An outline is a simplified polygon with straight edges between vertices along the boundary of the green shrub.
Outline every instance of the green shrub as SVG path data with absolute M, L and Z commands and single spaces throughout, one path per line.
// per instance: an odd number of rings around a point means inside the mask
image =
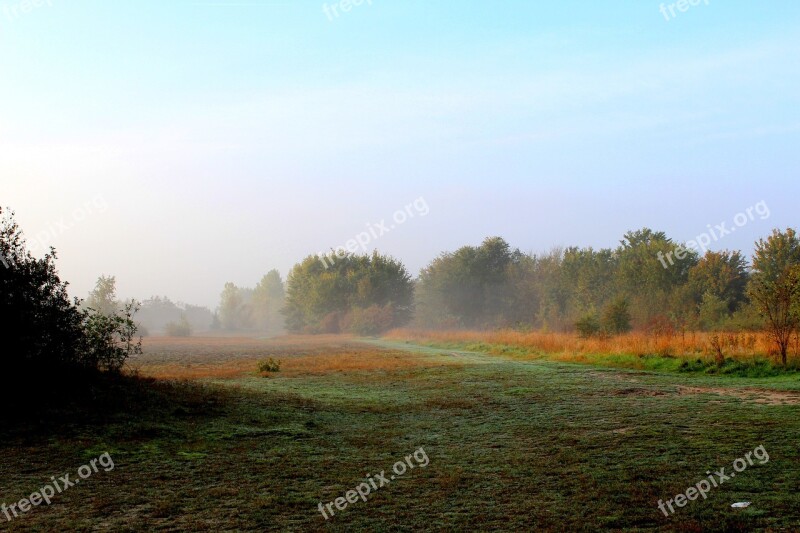
M 14 220 L 13 212 L 6 212 L 0 209 L 0 254 L 4 260 L 0 268 L 0 320 L 5 328 L 4 343 L 14 348 L 3 353 L 3 376 L 19 385 L 20 380 L 32 380 L 35 372 L 38 380 L 46 372 L 58 377 L 73 371 L 119 371 L 128 357 L 141 352 L 141 341 L 136 342 L 137 326 L 131 317 L 139 308 L 131 302 L 122 310 L 103 313 L 85 306 L 78 300 L 69 299 L 66 282 L 60 279 L 55 266 L 56 254 L 54 248 L 41 259 L 35 258 L 29 251 L 22 231 Z
M 628 302 L 623 298 L 619 298 L 607 305 L 603 311 L 602 324 L 602 329 L 607 333 L 611 335 L 616 335 L 629 332 L 631 329 L 631 316 L 629 310 Z
M 260 362 L 258 368 L 260 373 L 280 372 L 281 361 L 270 357 L 268 360 Z
M 136 340 L 137 326 L 132 318 L 138 309 L 138 304 L 132 302 L 125 305 L 124 309 L 116 314 L 108 315 L 91 309 L 85 313 L 83 347 L 81 351 L 81 361 L 84 366 L 105 371 L 118 372 L 131 355 L 141 354 L 141 338 Z
M 601 332 L 601 327 L 596 315 L 592 312 L 581 317 L 575 324 L 579 337 L 586 339 L 594 336 Z

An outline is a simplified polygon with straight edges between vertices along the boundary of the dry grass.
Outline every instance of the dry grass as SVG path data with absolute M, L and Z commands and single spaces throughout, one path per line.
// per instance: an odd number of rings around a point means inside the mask
M 458 330 L 440 331 L 398 329 L 387 333 L 388 338 L 421 342 L 446 343 L 469 343 L 510 346 L 535 353 L 548 354 L 552 359 L 574 362 L 589 362 L 588 356 L 599 354 L 628 355 L 657 355 L 677 357 L 713 359 L 715 353 L 711 343 L 713 333 L 695 332 L 664 334 L 659 335 L 641 332 L 635 332 L 608 338 L 581 339 L 576 334 L 544 332 L 521 332 L 513 330 L 481 331 Z M 716 333 L 720 338 L 724 355 L 736 359 L 744 359 L 759 356 L 777 356 L 776 348 L 766 333 Z M 797 359 L 800 351 L 800 342 L 795 337 L 790 352 L 791 358 Z
M 358 342 L 348 335 L 322 335 L 318 336 L 287 336 L 270 339 L 236 338 L 186 338 L 152 337 L 144 340 L 144 354 L 130 362 L 129 368 L 142 376 L 160 379 L 231 379 L 247 375 L 257 375 L 258 362 L 271 357 L 281 361 L 280 375 L 286 377 L 321 375 L 339 372 L 390 371 L 455 364 L 448 361 L 436 360 L 407 352 L 380 348 Z

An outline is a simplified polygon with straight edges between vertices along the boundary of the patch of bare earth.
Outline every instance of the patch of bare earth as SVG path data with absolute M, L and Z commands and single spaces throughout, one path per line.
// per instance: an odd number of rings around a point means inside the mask
M 761 404 L 772 405 L 795 405 L 800 404 L 800 393 L 796 392 L 746 388 L 747 389 L 734 389 L 703 387 L 695 387 L 679 386 L 679 393 L 684 395 L 707 394 L 714 394 L 738 398 L 743 400 Z

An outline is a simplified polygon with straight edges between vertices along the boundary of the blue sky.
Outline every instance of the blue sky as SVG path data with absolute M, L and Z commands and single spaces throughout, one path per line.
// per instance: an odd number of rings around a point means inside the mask
M 703 1 L 666 19 L 658 2 L 483 2 L 371 0 L 344 12 L 336 1 L 338 17 L 327 17 L 321 1 L 114 1 L 50 0 L 24 12 L 20 2 L 0 0 L 0 204 L 12 207 L 30 238 L 42 235 L 59 250 L 62 274 L 82 296 L 100 274 L 116 274 L 122 296 L 142 298 L 161 293 L 182 301 L 214 305 L 225 281 L 252 286 L 271 267 L 285 273 L 306 255 L 339 245 L 421 197 L 430 209 L 371 241 L 368 245 L 403 259 L 414 274 L 438 253 L 499 234 L 524 251 L 542 251 L 558 245 L 615 246 L 626 230 L 649 226 L 684 242 L 762 201 L 769 205 L 769 219 L 756 218 L 711 247 L 751 250 L 753 241 L 776 227 L 796 226 L 800 129 L 800 2 Z

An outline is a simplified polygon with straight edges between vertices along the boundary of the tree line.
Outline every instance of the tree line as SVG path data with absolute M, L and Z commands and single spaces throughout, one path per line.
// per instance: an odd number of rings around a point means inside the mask
M 785 363 L 790 338 L 800 324 L 800 240 L 794 229 L 776 230 L 757 242 L 750 262 L 740 251 L 708 251 L 702 255 L 687 249 L 662 233 L 646 228 L 626 233 L 616 248 L 557 248 L 542 254 L 521 252 L 500 237 L 489 237 L 477 246 L 469 245 L 438 255 L 414 279 L 400 260 L 375 252 L 369 255 L 345 254 L 326 265 L 314 254 L 294 266 L 284 283 L 276 269 L 268 272 L 253 289 L 225 283 L 216 311 L 153 297 L 142 303 L 117 301 L 114 277 L 101 277 L 85 301 L 68 299 L 67 284 L 59 279 L 55 267 L 55 250 L 37 260 L 27 251 L 20 227 L 7 215 L 0 226 L 1 281 L 4 324 L 24 347 L 19 360 L 57 362 L 58 358 L 101 369 L 119 369 L 125 357 L 139 349 L 133 334 L 151 328 L 163 328 L 168 335 L 189 335 L 194 330 L 260 331 L 264 332 L 377 334 L 407 324 L 422 328 L 500 329 L 509 328 L 576 332 L 581 336 L 614 335 L 634 329 L 656 332 L 698 330 L 769 330 Z
M 796 331 L 800 317 L 800 241 L 794 229 L 775 230 L 766 238 L 757 240 L 751 262 L 739 251 L 707 251 L 703 256 L 668 237 L 665 233 L 646 228 L 626 233 L 616 248 L 557 248 L 542 254 L 524 253 L 499 237 L 486 238 L 479 246 L 465 246 L 434 258 L 414 281 L 401 261 L 376 253 L 370 256 L 348 255 L 327 269 L 316 256 L 309 256 L 293 268 L 288 277 L 284 312 L 288 331 L 310 333 L 349 331 L 360 333 L 374 333 L 409 323 L 420 328 L 465 328 L 480 329 L 513 328 L 575 332 L 584 336 L 621 334 L 632 329 L 660 332 L 668 331 L 760 330 L 766 328 L 774 337 L 785 363 L 790 335 Z

